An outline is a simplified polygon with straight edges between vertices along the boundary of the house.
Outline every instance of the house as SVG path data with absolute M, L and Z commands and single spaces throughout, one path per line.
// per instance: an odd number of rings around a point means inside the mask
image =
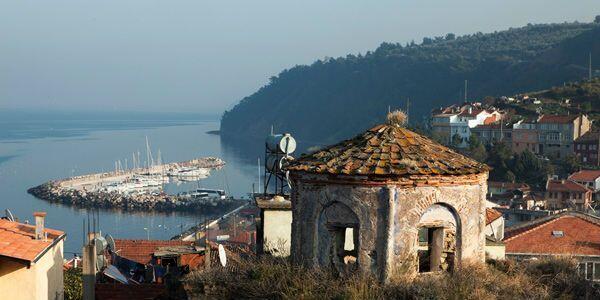
M 481 124 L 471 128 L 471 133 L 479 138 L 480 141 L 484 144 L 491 144 L 500 142 L 506 143 L 510 147 L 512 143 L 512 127 L 513 126 L 498 122 L 491 124 Z
M 538 120 L 539 153 L 546 156 L 556 158 L 563 158 L 574 153 L 574 141 L 591 129 L 591 123 L 586 115 L 543 115 Z
M 580 211 L 584 211 L 588 209 L 592 201 L 592 190 L 586 187 L 586 186 L 570 180 L 562 180 L 548 179 L 546 186 L 546 209 L 550 209 L 552 210 L 569 208 L 570 209 L 575 209 Z
M 581 170 L 570 175 L 568 179 L 583 185 L 587 187 L 593 191 L 593 201 L 600 200 L 600 170 Z
M 529 122 L 521 120 L 512 125 L 512 143 L 511 148 L 513 152 L 519 154 L 527 150 L 538 155 L 539 151 L 539 145 L 537 125 L 535 122 Z
M 600 153 L 600 132 L 591 132 L 591 131 L 584 134 L 575 140 L 574 144 L 574 148 L 575 154 L 583 164 L 587 165 L 600 166 L 600 161 L 599 157 Z
M 538 219 L 511 227 L 506 228 L 504 242 L 506 246 L 506 257 L 518 260 L 541 259 L 539 258 L 562 256 L 576 258 L 579 262 L 579 270 L 581 275 L 590 280 L 600 281 L 600 217 L 580 212 L 569 211 Z
M 275 256 L 289 256 L 290 252 L 291 242 L 292 212 L 292 206 L 290 201 L 282 196 L 268 195 L 262 195 L 255 197 L 256 205 L 260 208 L 260 219 L 256 222 L 257 230 L 257 251 L 259 254 L 268 253 Z
M 493 238 L 498 241 L 501 241 L 504 237 L 504 219 L 502 213 L 497 210 L 493 208 L 486 208 L 486 227 L 485 231 L 486 235 Z
M 293 216 L 291 254 L 293 263 L 332 270 L 341 276 L 359 272 L 376 276 L 384 281 L 400 273 L 414 274 L 450 270 L 458 263 L 465 261 L 485 262 L 485 192 L 488 175 L 488 167 L 451 150 L 403 127 L 402 122 L 391 113 L 386 124 L 376 126 L 353 138 L 296 159 L 287 167 L 293 187 L 291 198 Z
M 529 185 L 522 183 L 498 182 L 489 181 L 488 184 L 488 190 L 487 199 L 496 204 L 505 207 L 524 209 L 528 210 L 542 208 L 546 205 L 543 197 L 536 193 L 532 193 Z
M 4 299 L 63 299 L 64 294 L 63 283 L 63 245 L 66 235 L 63 231 L 45 228 L 44 221 L 46 212 L 34 212 L 35 225 L 31 225 L 17 222 L 10 219 L 0 219 L 0 297 Z
M 484 109 L 480 103 L 467 103 L 460 105 L 454 105 L 436 110 L 432 111 L 432 115 L 431 124 L 433 133 L 443 138 L 447 144 L 453 143 L 453 139 L 458 138 L 459 142 L 457 147 L 467 147 L 471 134 L 471 129 L 482 124 L 490 124 L 501 119 L 502 114 L 496 110 L 488 109 Z

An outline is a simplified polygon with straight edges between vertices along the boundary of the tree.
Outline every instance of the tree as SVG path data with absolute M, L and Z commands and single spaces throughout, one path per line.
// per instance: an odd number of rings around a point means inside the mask
M 456 133 L 452 136 L 451 145 L 454 147 L 459 147 L 462 142 L 462 139 L 460 135 Z
M 448 33 L 445 37 L 446 40 L 454 40 L 456 38 L 454 33 Z
M 581 169 L 581 164 L 579 161 L 578 157 L 573 154 L 570 154 L 566 156 L 560 161 L 560 165 L 561 170 L 565 176 L 566 176 Z
M 596 23 L 600 23 L 600 15 L 597 15 L 595 18 L 594 22 Z
M 487 162 L 492 168 L 490 173 L 490 177 L 494 180 L 501 181 L 506 181 L 512 178 L 507 178 L 511 158 L 512 152 L 510 148 L 503 142 L 498 142 L 491 146 L 490 150 L 488 152 L 488 158 Z
M 480 162 L 485 162 L 487 158 L 487 152 L 484 146 L 476 135 L 472 134 L 470 137 L 469 142 L 469 156 L 474 159 Z
M 528 150 L 526 150 L 520 154 L 515 156 L 513 162 L 511 169 L 516 176 L 516 181 L 526 183 L 535 188 L 541 189 L 545 186 L 546 180 L 549 174 L 553 173 L 553 169 L 549 162 L 539 159 L 535 154 Z

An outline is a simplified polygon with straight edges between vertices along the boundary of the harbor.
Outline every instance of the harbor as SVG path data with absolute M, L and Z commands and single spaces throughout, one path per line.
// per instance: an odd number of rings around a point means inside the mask
M 171 212 L 176 211 L 197 212 L 205 214 L 213 214 L 233 209 L 245 203 L 245 200 L 237 200 L 227 195 L 224 190 L 200 188 L 174 194 L 168 194 L 163 191 L 163 186 L 171 182 L 193 182 L 209 176 L 211 170 L 222 168 L 226 163 L 218 157 L 205 157 L 181 162 L 158 164 L 150 163 L 149 167 L 143 168 L 138 167 L 127 170 L 122 170 L 117 162 L 115 171 L 77 176 L 59 180 L 53 180 L 28 189 L 28 193 L 46 201 L 79 207 L 85 207 L 130 210 Z

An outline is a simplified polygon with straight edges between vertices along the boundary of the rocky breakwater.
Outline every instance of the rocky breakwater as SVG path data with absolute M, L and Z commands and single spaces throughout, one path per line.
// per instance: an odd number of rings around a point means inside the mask
M 165 194 L 159 187 L 158 190 L 142 186 L 141 191 L 134 186 L 132 190 L 126 187 L 136 181 L 141 184 L 145 179 L 147 183 L 152 182 L 152 187 L 156 188 L 164 177 L 166 172 L 175 172 L 182 169 L 190 170 L 202 168 L 207 169 L 215 169 L 221 167 L 226 163 L 219 158 L 211 157 L 193 159 L 189 161 L 156 165 L 149 168 L 142 168 L 98 174 L 83 175 L 60 180 L 53 180 L 27 190 L 29 193 L 36 197 L 50 202 L 79 207 L 88 207 L 118 209 L 136 211 L 160 211 L 165 212 L 182 211 L 192 213 L 196 212 L 204 214 L 221 213 L 238 207 L 247 201 L 237 200 L 232 198 L 208 197 L 203 198 L 187 197 Z
M 219 213 L 236 208 L 248 201 L 232 199 L 234 198 L 204 200 L 182 197 L 175 195 L 168 195 L 163 193 L 157 194 L 122 194 L 115 192 L 110 192 L 96 191 L 92 192 L 73 189 L 65 189 L 56 181 L 51 181 L 41 185 L 28 189 L 28 193 L 36 197 L 50 202 L 79 207 L 87 207 L 117 209 L 136 211 L 154 211 L 171 212 L 175 211 L 194 212 L 205 214 Z

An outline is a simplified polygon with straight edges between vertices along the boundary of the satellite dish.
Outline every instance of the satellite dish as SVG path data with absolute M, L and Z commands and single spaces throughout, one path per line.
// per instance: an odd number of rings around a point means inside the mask
M 220 262 L 223 267 L 227 266 L 226 265 L 226 261 L 227 261 L 226 257 L 226 253 L 224 248 L 222 244 L 219 244 L 218 249 L 218 253 Z
M 106 249 L 108 244 L 106 239 L 105 238 L 101 236 L 98 236 L 94 238 L 94 242 L 96 246 L 96 254 L 99 255 L 103 255 L 105 250 Z
M 15 219 L 12 213 L 9 209 L 5 209 L 5 213 L 7 220 L 8 220 L 14 223 Z
M 107 240 L 107 245 L 108 249 L 109 249 L 114 252 L 116 249 L 115 242 L 113 238 L 110 234 L 108 234 L 105 236 L 106 242 Z
M 96 270 L 99 271 L 103 269 L 106 265 L 106 260 L 104 256 L 102 255 L 98 255 L 96 259 Z

